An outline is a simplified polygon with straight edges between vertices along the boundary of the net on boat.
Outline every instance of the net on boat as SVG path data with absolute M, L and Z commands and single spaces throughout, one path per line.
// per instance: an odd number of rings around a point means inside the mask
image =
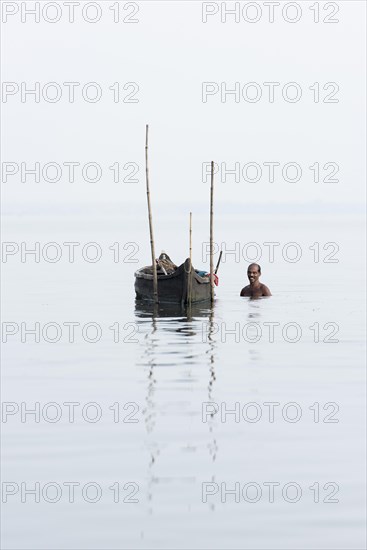
M 162 274 L 167 275 L 172 274 L 177 268 L 177 266 L 163 250 L 158 259 L 156 259 L 157 271 L 158 274 Z M 152 274 L 153 272 L 153 266 L 148 266 L 143 269 L 143 273 Z

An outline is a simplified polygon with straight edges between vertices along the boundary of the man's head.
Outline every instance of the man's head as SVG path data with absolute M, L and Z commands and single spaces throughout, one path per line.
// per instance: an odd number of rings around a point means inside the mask
M 259 264 L 253 263 L 248 266 L 247 275 L 250 282 L 251 283 L 256 283 L 258 280 L 261 274 L 261 268 Z

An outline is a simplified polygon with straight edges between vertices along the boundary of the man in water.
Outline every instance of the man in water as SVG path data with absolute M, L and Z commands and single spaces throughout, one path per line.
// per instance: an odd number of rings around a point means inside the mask
M 259 280 L 261 273 L 261 268 L 259 264 L 254 263 L 249 265 L 247 272 L 248 280 L 249 278 L 250 285 L 244 287 L 241 291 L 240 296 L 247 297 L 257 298 L 265 296 L 271 296 L 271 293 L 268 287 L 260 282 Z

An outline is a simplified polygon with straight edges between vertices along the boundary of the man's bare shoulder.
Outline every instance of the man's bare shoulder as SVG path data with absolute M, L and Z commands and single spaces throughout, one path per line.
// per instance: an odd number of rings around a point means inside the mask
M 265 284 L 261 283 L 261 288 L 263 297 L 264 296 L 270 296 L 272 295 L 270 290 Z
M 248 285 L 243 288 L 242 289 L 240 293 L 240 296 L 249 296 L 250 294 L 250 285 Z

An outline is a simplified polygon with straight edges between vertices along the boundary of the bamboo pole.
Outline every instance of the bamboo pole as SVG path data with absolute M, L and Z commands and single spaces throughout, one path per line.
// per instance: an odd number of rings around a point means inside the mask
M 149 224 L 150 236 L 151 254 L 152 258 L 153 278 L 153 298 L 155 303 L 158 303 L 158 292 L 157 269 L 155 255 L 153 228 L 151 207 L 150 198 L 149 180 L 148 159 L 148 130 L 150 126 L 146 125 L 146 130 L 145 153 L 146 175 L 146 189 L 148 210 Z
M 214 160 L 211 163 L 211 178 L 210 201 L 210 273 L 211 295 L 211 302 L 214 303 L 214 269 L 213 246 L 213 205 L 214 183 Z
M 189 277 L 188 282 L 188 303 L 191 307 L 192 297 L 192 274 L 191 276 L 192 268 L 192 212 L 190 212 L 189 225 L 189 250 L 190 268 L 188 276 Z
M 192 212 L 190 212 L 190 217 L 189 234 L 189 248 L 190 266 L 190 273 L 191 271 L 192 253 Z

